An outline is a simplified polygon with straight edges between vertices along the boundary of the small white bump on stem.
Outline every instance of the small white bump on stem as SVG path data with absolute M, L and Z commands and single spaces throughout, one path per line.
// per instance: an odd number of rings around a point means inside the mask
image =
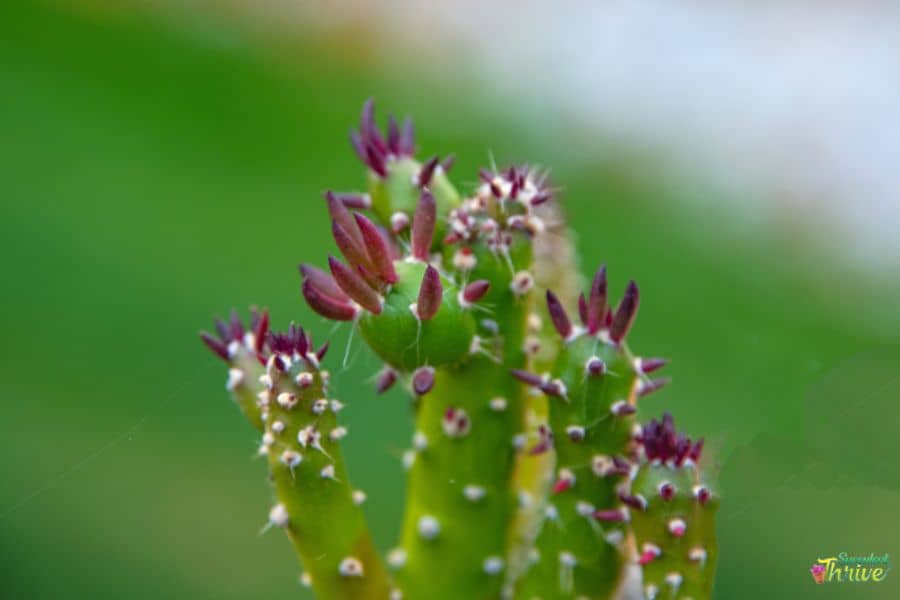
M 613 546 L 619 546 L 624 539 L 624 533 L 619 529 L 613 529 L 605 533 L 604 538 L 607 543 Z
M 486 494 L 485 489 L 481 486 L 470 484 L 463 487 L 463 494 L 465 498 L 471 502 L 477 502 L 484 498 Z
M 599 454 L 592 457 L 591 466 L 592 472 L 598 477 L 606 477 L 610 475 L 616 467 L 613 461 L 609 456 Z
M 312 374 L 308 372 L 300 372 L 295 378 L 295 383 L 299 388 L 304 389 L 312 385 L 314 379 Z
M 540 551 L 535 547 L 531 547 L 528 552 L 528 560 L 529 564 L 535 564 L 540 561 Z
M 412 445 L 414 450 L 420 452 L 425 450 L 428 446 L 428 442 L 427 438 L 424 433 L 420 431 L 416 431 L 413 436 Z
M 273 433 L 267 430 L 262 437 L 262 445 L 268 447 L 272 446 L 275 442 L 275 438 Z
M 425 540 L 433 540 L 440 534 L 440 525 L 437 519 L 431 515 L 424 515 L 419 518 L 417 525 L 417 529 L 420 536 Z
M 586 434 L 586 430 L 583 426 L 575 425 L 570 425 L 566 427 L 566 433 L 569 439 L 574 442 L 579 442 L 584 440 Z
M 228 391 L 232 391 L 244 383 L 246 376 L 244 370 L 233 368 L 228 370 L 228 376 L 226 384 L 226 388 Z
M 502 412 L 506 410 L 508 405 L 507 399 L 501 396 L 498 396 L 490 399 L 489 404 L 490 409 L 495 412 Z
M 286 527 L 289 521 L 289 515 L 287 509 L 284 504 L 278 503 L 271 507 L 268 517 L 269 526 Z
M 363 563 L 354 557 L 346 557 L 340 562 L 338 569 L 340 575 L 344 577 L 362 577 L 364 573 Z
M 402 463 L 405 470 L 410 470 L 415 462 L 416 455 L 415 451 L 411 450 L 405 450 L 402 456 Z
M 348 431 L 346 427 L 342 426 L 338 426 L 331 430 L 329 434 L 329 438 L 332 442 L 336 442 L 342 439 L 347 435 Z
M 697 546 L 691 549 L 688 556 L 691 561 L 699 563 L 702 565 L 705 564 L 707 557 L 707 553 L 705 549 L 701 547 Z
M 345 407 L 344 403 L 336 399 L 332 399 L 329 404 L 331 411 L 335 414 L 339 413 Z
M 531 290 L 534 284 L 534 277 L 529 271 L 519 271 L 514 275 L 510 284 L 510 287 L 513 293 L 517 296 L 523 296 Z
M 357 489 L 352 492 L 351 497 L 353 504 L 357 506 L 362 505 L 366 501 L 367 497 L 366 493 L 364 491 Z
M 311 588 L 313 583 L 311 575 L 307 572 L 303 572 L 299 577 L 299 581 L 300 585 L 306 588 Z
M 454 255 L 452 261 L 455 268 L 461 271 L 471 271 L 477 264 L 477 259 L 471 251 L 466 249 L 459 249 Z
M 292 471 L 295 468 L 300 465 L 303 459 L 301 454 L 293 450 L 284 450 L 279 457 L 280 462 Z
M 503 559 L 500 556 L 492 555 L 484 559 L 483 564 L 483 568 L 484 572 L 490 575 L 496 575 L 503 571 L 504 565 Z
M 665 576 L 664 581 L 671 587 L 676 590 L 681 586 L 683 579 L 682 573 L 674 572 L 670 572 Z
M 668 521 L 667 526 L 668 531 L 674 536 L 678 537 L 682 537 L 685 533 L 687 528 L 687 523 L 682 519 L 678 518 L 674 518 Z
M 262 408 L 264 407 L 268 407 L 271 401 L 272 392 L 268 389 L 264 389 L 257 393 L 257 405 Z
M 534 498 L 532 494 L 526 490 L 521 490 L 518 494 L 518 504 L 520 508 L 526 509 L 531 507 L 534 503 Z
M 403 548 L 394 548 L 387 553 L 387 562 L 389 566 L 395 569 L 401 568 L 406 565 L 407 557 L 407 553 Z
M 329 464 L 321 469 L 320 474 L 321 479 L 327 479 L 337 481 L 335 474 L 335 468 L 333 464 Z
M 646 600 L 655 600 L 658 594 L 658 586 L 651 584 L 647 584 L 644 589 Z
M 407 214 L 398 211 L 391 215 L 390 220 L 391 229 L 393 233 L 397 234 L 405 230 L 409 226 L 410 222 L 409 216 Z
M 324 398 L 321 398 L 314 401 L 311 408 L 313 414 L 318 416 L 323 414 L 327 410 L 329 405 L 328 400 Z
M 287 392 L 283 392 L 278 394 L 276 400 L 279 406 L 287 410 L 291 410 L 297 404 L 298 400 L 296 395 L 292 393 Z
M 579 516 L 587 518 L 592 518 L 595 511 L 596 510 L 594 505 L 588 502 L 584 501 L 578 501 L 575 506 L 576 512 Z
M 278 434 L 282 433 L 285 430 L 286 426 L 284 422 L 280 420 L 275 420 L 271 425 L 271 429 L 273 433 Z
M 458 438 L 466 436 L 469 432 L 471 428 L 471 420 L 465 410 L 460 408 L 450 407 L 445 412 L 442 422 L 442 427 L 445 434 L 451 438 Z
M 552 521 L 556 521 L 558 518 L 558 511 L 554 504 L 548 504 L 545 508 L 545 516 L 548 520 Z
M 527 442 L 527 435 L 524 433 L 520 433 L 513 436 L 512 440 L 512 444 L 514 449 L 519 450 L 523 449 Z
M 530 313 L 527 317 L 527 323 L 526 323 L 528 331 L 532 333 L 538 333 L 541 331 L 543 322 L 540 316 L 536 313 Z
M 564 550 L 559 553 L 558 559 L 561 566 L 569 568 L 574 568 L 577 564 L 577 560 L 574 554 L 568 551 Z

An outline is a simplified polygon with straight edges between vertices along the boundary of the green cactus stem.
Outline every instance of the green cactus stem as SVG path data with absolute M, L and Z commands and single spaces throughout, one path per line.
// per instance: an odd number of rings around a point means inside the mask
M 519 596 L 525 598 L 610 597 L 621 585 L 627 542 L 626 530 L 627 513 L 620 498 L 630 470 L 629 458 L 636 403 L 642 384 L 634 359 L 623 342 L 634 319 L 638 306 L 638 290 L 633 282 L 629 283 L 624 298 L 614 312 L 607 305 L 606 269 L 601 267 L 594 278 L 589 296 L 579 298 L 579 311 L 584 326 L 573 325 L 557 297 L 547 291 L 548 314 L 561 339 L 557 362 L 551 374 L 541 376 L 526 372 L 516 373 L 519 378 L 549 397 L 549 426 L 540 445 L 532 452 L 542 452 L 554 447 L 557 455 L 557 475 L 543 525 L 535 544 L 534 563 L 521 582 Z
M 711 598 L 717 555 L 717 546 L 714 521 L 720 498 L 698 465 L 704 441 L 693 442 L 676 431 L 672 417 L 667 413 L 661 421 L 653 420 L 642 428 L 639 438 L 641 449 L 641 462 L 631 486 L 634 506 L 630 512 L 638 556 L 642 571 L 644 597 L 648 600 L 660 599 L 705 600 Z
M 638 311 L 638 287 L 631 281 L 615 310 L 607 302 L 606 268 L 598 269 L 587 294 L 577 295 L 581 284 L 572 237 L 542 173 L 529 166 L 479 170 L 479 184 L 467 195 L 459 193 L 448 177 L 454 158 L 417 160 L 412 122 L 389 119 L 385 134 L 376 127 L 373 102 L 368 101 L 350 141 L 368 171 L 366 192 L 325 192 L 332 233 L 338 252 L 327 258 L 327 269 L 301 264 L 302 296 L 317 315 L 352 326 L 383 364 L 374 389 L 379 394 L 400 382 L 410 390 L 414 425 L 412 446 L 402 457 L 409 476 L 399 544 L 388 554 L 386 569 L 377 556 L 360 507 L 365 495 L 350 486 L 339 442 L 348 431 L 337 422 L 342 403 L 328 395 L 329 375 L 320 367 L 327 345 L 315 350 L 307 333 L 293 325 L 286 333 L 268 333 L 268 314 L 255 312 L 249 329 L 236 317 L 217 323 L 218 337 L 202 333 L 203 342 L 230 366 L 227 386 L 240 410 L 262 436 L 259 453 L 267 458 L 275 496 L 267 528 L 284 528 L 306 570 L 302 579 L 323 599 L 427 600 L 486 599 L 603 599 L 620 597 L 627 574 L 642 570 L 645 597 L 709 599 L 716 555 L 713 515 L 719 500 L 697 466 L 701 446 L 675 433 L 670 416 L 641 428 L 635 422 L 637 399 L 660 388 L 668 380 L 647 378 L 666 361 L 634 357 L 624 342 Z M 577 304 L 580 323 L 574 324 L 563 307 Z M 547 310 L 535 309 L 545 295 Z
M 267 457 L 276 500 L 269 512 L 267 529 L 273 527 L 284 529 L 295 548 L 305 571 L 302 580 L 313 588 L 322 599 L 389 598 L 390 588 L 387 575 L 370 537 L 360 505 L 365 498 L 364 493 L 351 489 L 339 442 L 348 431 L 337 423 L 337 414 L 344 404 L 327 396 L 328 373 L 319 367 L 328 346 L 315 350 L 308 335 L 294 325 L 285 333 L 266 333 L 268 316 L 257 318 L 249 334 L 244 334 L 239 320 L 234 316 L 227 330 L 220 327 L 221 339 L 217 340 L 208 334 L 202 334 L 204 342 L 230 365 L 229 388 L 250 422 L 263 430 L 259 453 Z

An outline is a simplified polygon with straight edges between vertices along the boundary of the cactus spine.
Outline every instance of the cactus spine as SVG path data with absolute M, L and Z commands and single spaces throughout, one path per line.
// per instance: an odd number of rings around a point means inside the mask
M 372 101 L 365 104 L 359 129 L 351 133 L 351 143 L 368 170 L 367 193 L 325 193 L 332 231 L 341 258 L 328 256 L 327 269 L 301 264 L 302 296 L 321 317 L 351 324 L 385 365 L 376 382 L 378 394 L 400 381 L 410 390 L 416 432 L 403 461 L 409 475 L 400 544 L 387 555 L 390 577 L 377 556 L 358 504 L 362 496 L 350 488 L 338 441 L 347 433 L 336 421 L 342 403 L 328 396 L 328 374 L 319 367 L 327 346 L 316 350 L 305 331 L 292 325 L 285 334 L 268 333 L 268 315 L 255 313 L 249 331 L 236 319 L 218 324 L 219 339 L 203 333 L 206 346 L 230 364 L 228 388 L 245 416 L 262 434 L 261 454 L 267 455 L 276 498 L 268 521 L 288 532 L 319 598 L 611 598 L 620 590 L 627 564 L 641 562 L 647 596 L 665 586 L 695 600 L 710 597 L 715 554 L 713 515 L 718 498 L 677 496 L 660 506 L 649 493 L 664 475 L 679 489 L 699 485 L 694 445 L 676 461 L 660 458 L 659 425 L 651 422 L 640 436 L 635 420 L 637 399 L 665 383 L 646 377 L 665 361 L 634 358 L 624 342 L 638 309 L 638 288 L 632 281 L 615 310 L 608 303 L 605 267 L 597 271 L 588 293 L 577 300 L 581 324 L 575 324 L 563 306 L 575 304 L 576 262 L 559 209 L 542 175 L 527 165 L 480 171 L 480 183 L 470 196 L 461 195 L 447 177 L 454 159 L 417 161 L 412 123 L 389 120 L 386 135 L 376 126 Z M 659 537 L 666 527 L 684 534 Z M 635 554 L 635 544 L 655 551 Z

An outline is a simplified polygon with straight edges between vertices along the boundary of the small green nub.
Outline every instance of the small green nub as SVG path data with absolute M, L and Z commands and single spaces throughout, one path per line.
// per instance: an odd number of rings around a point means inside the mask
M 468 355 L 475 333 L 475 323 L 470 311 L 462 308 L 458 301 L 458 286 L 442 275 L 443 295 L 440 308 L 432 318 L 426 321 L 420 320 L 413 312 L 412 306 L 418 301 L 420 288 L 427 266 L 420 262 L 395 261 L 395 267 L 399 280 L 386 295 L 382 312 L 377 315 L 366 313 L 359 320 L 360 330 L 367 343 L 386 363 L 402 371 L 410 371 L 421 365 L 439 366 L 454 362 Z

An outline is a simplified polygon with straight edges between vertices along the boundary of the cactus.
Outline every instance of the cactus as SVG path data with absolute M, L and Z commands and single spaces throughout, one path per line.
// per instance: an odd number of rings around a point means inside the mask
M 720 499 L 698 464 L 704 440 L 695 442 L 676 432 L 671 414 L 666 413 L 661 421 L 652 420 L 639 432 L 640 464 L 632 484 L 634 503 L 631 520 L 643 575 L 644 595 L 650 600 L 656 598 L 693 599 L 710 597 L 717 553 L 714 519 Z
M 373 547 L 359 504 L 364 495 L 351 489 L 339 442 L 347 430 L 336 422 L 342 402 L 328 397 L 328 373 L 320 367 L 328 345 L 315 349 L 308 333 L 293 324 L 285 333 L 268 332 L 268 313 L 253 311 L 249 329 L 235 316 L 217 324 L 219 337 L 201 334 L 207 346 L 229 364 L 228 388 L 242 413 L 262 435 L 261 454 L 267 456 L 276 499 L 268 523 L 286 530 L 306 571 L 304 578 L 321 598 L 610 598 L 621 591 L 627 566 L 640 560 L 645 571 L 645 590 L 661 589 L 671 571 L 683 574 L 676 589 L 698 600 L 710 597 L 715 555 L 712 502 L 696 514 L 676 503 L 657 506 L 646 492 L 668 459 L 660 459 L 660 426 L 652 421 L 639 436 L 635 418 L 637 398 L 660 388 L 665 381 L 646 377 L 666 361 L 634 358 L 624 341 L 638 310 L 638 287 L 631 281 L 616 309 L 609 307 L 605 267 L 598 270 L 587 293 L 576 300 L 577 262 L 562 215 L 544 175 L 530 165 L 479 171 L 479 185 L 468 195 L 460 194 L 447 177 L 454 158 L 417 160 L 412 122 L 389 119 L 386 135 L 376 127 L 373 102 L 368 101 L 350 142 L 368 171 L 366 193 L 325 193 L 332 234 L 341 258 L 327 256 L 327 269 L 301 263 L 302 297 L 318 315 L 356 328 L 373 353 L 385 363 L 373 390 L 377 394 L 401 382 L 410 392 L 415 434 L 402 462 L 408 471 L 405 512 L 397 546 L 387 553 L 385 568 Z M 685 540 L 702 543 L 707 556 L 703 572 L 675 557 Z M 654 541 L 657 530 L 671 521 L 674 507 L 689 528 L 685 538 Z M 680 458 L 673 481 L 696 476 L 693 446 Z M 635 545 L 652 543 L 659 549 L 653 560 L 635 554 Z M 577 304 L 581 325 L 575 325 L 564 307 Z

